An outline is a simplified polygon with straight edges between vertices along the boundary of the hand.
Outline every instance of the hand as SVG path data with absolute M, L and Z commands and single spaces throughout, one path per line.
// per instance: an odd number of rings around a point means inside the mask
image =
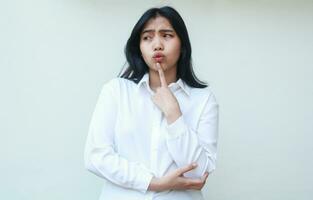
M 178 169 L 173 171 L 158 179 L 159 178 L 153 178 L 150 184 L 148 189 L 154 191 L 175 190 L 189 190 L 187 189 L 201 190 L 205 184 L 206 181 L 209 174 L 206 172 L 200 179 L 196 179 L 188 178 L 183 177 L 183 174 L 197 167 L 194 165 L 190 164 L 190 165 Z
M 160 63 L 156 63 L 156 67 L 158 70 L 159 75 L 161 84 L 161 87 L 158 87 L 154 96 L 151 97 L 152 100 L 164 114 L 167 119 L 168 123 L 169 124 L 176 120 L 180 115 L 182 115 L 177 99 L 168 87 L 164 74 L 163 70 L 161 67 Z

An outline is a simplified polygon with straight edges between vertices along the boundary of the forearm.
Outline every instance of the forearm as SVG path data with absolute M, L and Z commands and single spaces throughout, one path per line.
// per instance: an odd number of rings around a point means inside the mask
M 198 167 L 191 171 L 185 174 L 186 177 L 190 177 L 197 178 L 202 176 L 206 171 L 211 172 L 215 167 L 215 163 L 208 151 L 204 149 L 204 148 L 200 143 L 195 132 L 187 128 L 183 133 L 179 136 L 167 139 L 167 144 L 168 150 L 178 167 L 182 167 L 187 165 L 191 163 L 197 163 Z
M 153 177 L 151 180 L 151 181 L 149 185 L 148 190 L 152 191 L 156 191 L 158 192 L 163 191 L 168 189 L 170 188 L 165 188 L 167 187 L 163 184 L 161 182 L 160 178 Z
M 134 189 L 140 191 L 144 193 L 147 189 L 153 175 L 143 164 L 136 162 L 131 162 L 126 159 L 115 153 L 111 147 L 98 148 L 92 147 L 91 149 L 86 151 L 85 158 L 85 167 L 91 172 L 97 175 L 102 178 L 104 178 L 122 187 Z
M 185 190 L 192 189 L 201 190 L 204 185 L 208 175 L 207 173 L 199 179 L 193 179 L 184 177 L 184 173 L 185 173 L 192 170 L 197 167 L 197 164 L 193 163 L 192 164 L 182 167 L 168 173 L 164 176 L 160 178 L 157 178 L 153 177 L 148 188 L 148 190 L 154 191 L 175 190 Z
M 203 175 L 206 171 L 211 172 L 215 169 L 216 151 L 216 142 L 217 138 L 216 136 L 217 132 L 216 123 L 207 122 L 203 126 L 199 125 L 198 131 L 189 127 L 189 124 L 184 120 L 184 116 L 177 111 L 172 113 L 174 114 L 168 116 L 167 120 L 169 121 L 174 120 L 174 122 L 168 124 L 167 146 L 169 151 L 177 165 L 180 167 L 187 165 L 191 163 L 196 162 L 199 166 L 194 170 L 186 174 L 186 176 L 191 177 L 199 177 Z M 211 121 L 214 122 L 214 120 Z
M 168 111 L 164 113 L 164 115 L 166 119 L 168 125 L 169 125 L 176 121 L 182 114 L 182 112 L 181 111 L 178 103 L 174 104 L 173 104 Z

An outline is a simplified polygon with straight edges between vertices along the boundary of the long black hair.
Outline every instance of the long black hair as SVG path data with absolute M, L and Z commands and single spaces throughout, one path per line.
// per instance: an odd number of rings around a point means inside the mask
M 182 18 L 177 11 L 173 7 L 165 6 L 160 8 L 151 8 L 144 13 L 135 25 L 128 40 L 124 50 L 125 55 L 127 60 L 128 66 L 126 70 L 120 72 L 118 76 L 126 79 L 131 80 L 136 83 L 140 81 L 144 74 L 149 71 L 149 69 L 143 58 L 141 54 L 140 47 L 140 37 L 142 30 L 149 19 L 161 16 L 167 18 L 177 34 L 181 42 L 181 53 L 179 58 L 177 62 L 177 79 L 181 78 L 186 84 L 192 87 L 199 88 L 204 88 L 208 85 L 201 81 L 195 76 L 192 65 L 191 60 L 191 46 L 186 26 Z

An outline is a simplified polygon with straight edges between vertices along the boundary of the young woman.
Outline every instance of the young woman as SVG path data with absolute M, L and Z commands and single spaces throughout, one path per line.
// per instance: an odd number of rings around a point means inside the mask
M 125 200 L 155 199 L 164 200 L 199 200 L 203 199 L 201 191 L 209 174 L 215 169 L 218 132 L 218 105 L 215 97 L 210 88 L 198 80 L 193 71 L 191 61 L 191 47 L 186 27 L 179 13 L 171 7 L 165 7 L 148 9 L 142 16 L 134 27 L 125 47 L 125 53 L 129 67 L 117 77 L 104 84 L 94 111 L 91 121 L 85 149 L 85 165 L 87 169 L 105 180 L 100 199 Z

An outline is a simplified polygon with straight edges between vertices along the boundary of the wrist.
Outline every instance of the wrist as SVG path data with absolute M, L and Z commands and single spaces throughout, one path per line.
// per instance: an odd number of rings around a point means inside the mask
M 153 191 L 161 191 L 163 190 L 163 186 L 162 182 L 160 178 L 153 177 L 149 185 L 148 190 Z
M 168 124 L 170 124 L 177 120 L 182 114 L 179 108 L 179 107 L 172 110 L 172 111 L 165 114 L 165 118 L 166 118 Z

